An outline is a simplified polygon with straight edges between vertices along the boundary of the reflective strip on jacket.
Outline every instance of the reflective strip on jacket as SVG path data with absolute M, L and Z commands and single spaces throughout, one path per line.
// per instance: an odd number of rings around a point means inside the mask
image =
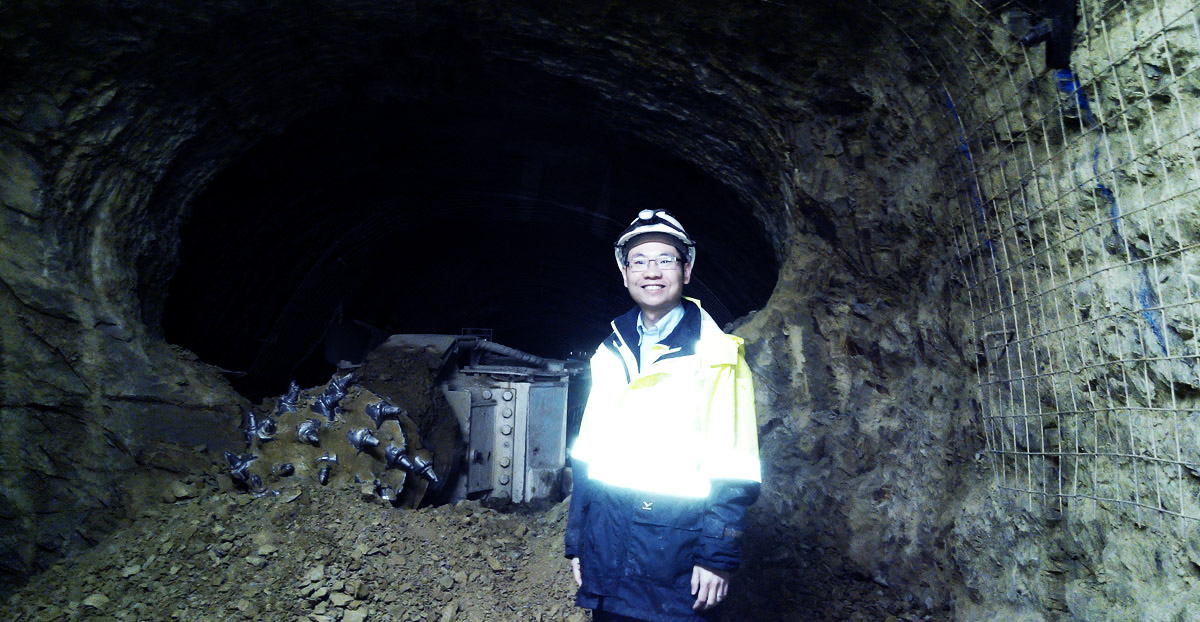
M 715 612 L 697 613 L 691 610 L 690 578 L 694 564 L 717 570 L 734 570 L 740 563 L 740 542 L 746 508 L 756 500 L 761 480 L 752 378 L 743 356 L 741 339 L 724 333 L 696 302 L 688 299 L 679 326 L 652 350 L 652 359 L 638 364 L 636 308 L 613 321 L 614 332 L 601 344 L 591 361 L 592 387 L 580 430 L 571 452 L 576 475 L 566 536 L 566 557 L 580 557 L 583 583 L 576 599 L 579 605 L 648 620 L 692 620 L 709 618 Z

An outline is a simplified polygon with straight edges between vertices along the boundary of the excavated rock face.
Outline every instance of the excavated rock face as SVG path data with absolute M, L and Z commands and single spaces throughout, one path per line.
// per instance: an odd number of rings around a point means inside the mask
M 747 535 L 746 562 L 729 607 L 767 619 L 800 619 L 821 607 L 830 576 L 872 585 L 891 611 L 950 612 L 984 620 L 1001 612 L 1039 618 L 1062 608 L 1063 569 L 1087 567 L 1104 530 L 1080 525 L 1078 538 L 1055 539 L 1052 526 L 1003 495 L 992 496 L 984 462 L 969 304 L 952 239 L 965 171 L 959 151 L 961 130 L 990 119 L 970 64 L 1010 37 L 987 7 L 928 1 L 885 7 L 862 1 L 586 4 L 457 2 L 157 3 L 116 0 L 82 7 L 51 1 L 0 10 L 0 444 L 0 577 L 13 582 L 98 540 L 162 473 L 209 469 L 212 455 L 239 446 L 238 422 L 249 400 L 283 393 L 296 375 L 309 387 L 329 377 L 324 361 L 361 357 L 375 327 L 391 332 L 451 332 L 486 325 L 506 344 L 552 357 L 589 349 L 607 332 L 607 320 L 629 307 L 607 245 L 640 208 L 665 206 L 679 216 L 701 247 L 691 293 L 744 337 L 757 381 L 764 487 Z

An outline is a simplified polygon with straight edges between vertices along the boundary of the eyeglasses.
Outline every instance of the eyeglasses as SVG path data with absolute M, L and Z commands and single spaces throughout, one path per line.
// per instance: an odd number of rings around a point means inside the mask
M 653 259 L 640 257 L 627 261 L 626 265 L 631 272 L 643 272 L 647 270 L 651 262 L 655 263 L 659 270 L 666 271 L 677 269 L 680 265 L 680 258 L 673 256 L 664 255 Z

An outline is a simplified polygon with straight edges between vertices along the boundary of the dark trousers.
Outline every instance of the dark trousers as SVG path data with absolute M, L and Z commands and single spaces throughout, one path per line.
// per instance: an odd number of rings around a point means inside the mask
M 593 622 L 645 622 L 639 619 L 598 610 L 594 610 L 593 615 Z

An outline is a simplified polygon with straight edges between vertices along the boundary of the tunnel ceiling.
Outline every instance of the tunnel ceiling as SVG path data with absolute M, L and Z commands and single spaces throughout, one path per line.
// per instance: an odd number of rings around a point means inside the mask
M 45 135 L 44 160 L 66 160 L 58 192 L 64 252 L 82 253 L 99 242 L 78 237 L 86 220 L 110 221 L 118 263 L 131 264 L 132 275 L 98 277 L 111 290 L 136 289 L 135 312 L 147 326 L 220 367 L 279 383 L 305 360 L 321 359 L 321 337 L 330 323 L 359 321 L 389 332 L 452 331 L 471 326 L 494 329 L 497 341 L 555 357 L 592 346 L 603 333 L 605 321 L 628 304 L 606 248 L 617 231 L 643 207 L 667 207 L 678 214 L 701 246 L 693 289 L 724 322 L 762 306 L 772 289 L 791 222 L 780 210 L 773 170 L 783 141 L 767 120 L 787 117 L 798 125 L 830 117 L 853 133 L 871 99 L 848 80 L 867 63 L 886 63 L 892 50 L 878 50 L 883 18 L 871 3 L 608 3 L 586 7 L 435 2 L 221 3 L 106 2 L 79 7 L 47 2 L 6 11 L 28 36 L 4 41 L 4 57 L 18 60 L 10 84 L 35 83 L 33 72 L 57 83 L 58 101 L 31 94 L 12 115 L 23 130 Z M 832 237 L 828 214 L 799 198 L 801 226 Z M 121 167 L 132 170 L 129 183 L 118 184 L 104 176 Z

